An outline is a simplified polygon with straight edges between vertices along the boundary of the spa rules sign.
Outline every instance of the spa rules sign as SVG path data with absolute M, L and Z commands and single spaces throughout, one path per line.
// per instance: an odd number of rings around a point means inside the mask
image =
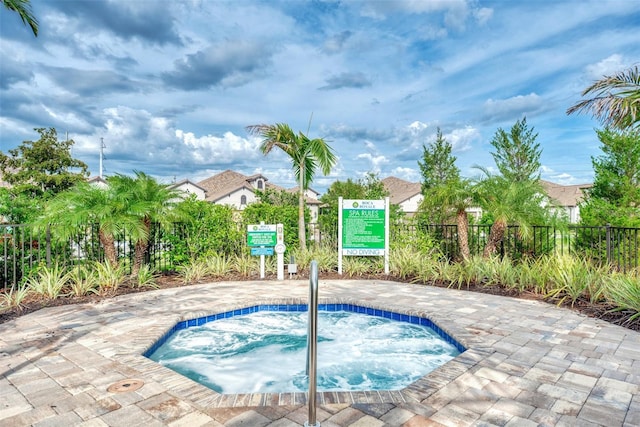
M 388 197 L 384 200 L 356 200 L 339 198 L 339 205 L 339 271 L 340 275 L 342 271 L 342 256 L 385 256 L 385 273 L 388 267 Z

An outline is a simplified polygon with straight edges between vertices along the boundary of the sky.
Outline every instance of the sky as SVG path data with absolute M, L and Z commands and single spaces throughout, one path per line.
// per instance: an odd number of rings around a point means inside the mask
M 564 185 L 593 182 L 592 156 L 602 155 L 595 130 L 601 127 L 590 115 L 566 115 L 566 109 L 582 99 L 581 92 L 594 81 L 640 64 L 640 0 L 517 1 L 449 0 L 254 1 L 190 0 L 31 0 L 32 9 L 41 26 L 37 39 L 15 13 L 0 7 L 0 152 L 40 138 L 34 128 L 56 128 L 60 140 L 74 139 L 72 155 L 88 164 L 92 177 L 100 174 L 100 144 L 104 145 L 103 175 L 146 172 L 165 184 L 186 179 L 196 182 L 228 169 L 248 175 L 261 173 L 272 183 L 289 188 L 296 185 L 287 156 L 276 150 L 264 156 L 259 149 L 261 139 L 246 132 L 249 125 L 285 123 L 312 138 L 324 138 L 337 154 L 338 162 L 327 177 L 318 172 L 311 186 L 322 194 L 334 180 L 358 179 L 373 171 L 380 178 L 393 176 L 417 183 L 421 178 L 418 161 L 439 130 L 451 145 L 463 177 L 479 177 L 478 166 L 495 170 L 490 142 L 498 129 L 508 130 L 524 117 L 542 149 L 541 178 Z

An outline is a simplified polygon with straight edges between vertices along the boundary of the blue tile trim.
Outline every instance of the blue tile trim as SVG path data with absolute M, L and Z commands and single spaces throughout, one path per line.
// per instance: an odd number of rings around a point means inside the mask
M 258 305 L 202 317 L 195 319 L 184 320 L 177 323 L 148 349 L 143 354 L 144 357 L 149 357 L 170 338 L 172 334 L 180 330 L 195 326 L 200 326 L 206 323 L 217 320 L 236 316 L 249 314 L 262 311 L 280 312 L 304 312 L 308 311 L 308 304 L 294 304 L 290 305 L 282 304 L 270 304 L 268 305 Z M 351 304 L 318 304 L 319 311 L 325 311 L 329 312 L 344 311 L 358 313 L 400 321 L 428 327 L 432 329 L 444 340 L 455 347 L 461 353 L 467 350 L 466 348 L 428 318 L 418 316 L 403 314 Z

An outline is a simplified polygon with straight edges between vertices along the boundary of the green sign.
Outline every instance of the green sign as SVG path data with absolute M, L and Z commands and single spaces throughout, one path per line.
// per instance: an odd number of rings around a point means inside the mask
M 277 232 L 275 224 L 261 224 L 257 225 L 248 225 L 247 230 L 248 246 L 275 246 L 277 242 Z
M 344 255 L 384 255 L 385 247 L 385 208 L 384 201 L 380 200 L 344 200 L 342 208 L 342 246 Z

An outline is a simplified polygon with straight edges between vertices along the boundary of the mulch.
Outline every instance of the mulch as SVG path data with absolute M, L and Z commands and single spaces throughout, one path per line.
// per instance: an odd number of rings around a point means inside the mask
M 472 284 L 462 290 L 503 296 L 542 301 L 571 309 L 590 317 L 599 319 L 636 331 L 640 332 L 640 318 L 629 320 L 637 312 L 631 311 L 612 311 L 615 307 L 602 303 L 593 303 L 585 299 L 580 299 L 572 304 L 546 298 L 542 295 L 528 292 L 521 293 L 516 290 L 508 289 L 498 286 L 488 286 L 481 284 Z M 155 288 L 140 288 L 124 285 L 107 294 L 92 294 L 80 297 L 72 296 L 64 296 L 54 299 L 47 299 L 36 296 L 31 296 L 23 302 L 21 309 L 10 309 L 0 313 L 0 324 L 47 307 L 63 306 L 71 304 L 94 303 L 117 296 L 148 291 Z M 319 278 L 324 280 L 335 279 L 384 280 L 403 282 L 412 282 L 407 278 L 403 278 L 387 275 L 378 275 L 340 276 L 335 272 L 319 273 Z M 177 274 L 167 274 L 158 276 L 155 289 L 164 289 L 187 286 Z M 257 275 L 249 277 L 237 275 L 229 275 L 224 277 L 206 278 L 196 283 L 205 283 L 227 281 L 238 281 L 259 280 Z M 303 271 L 296 275 L 295 279 L 308 279 L 308 273 Z M 441 287 L 447 287 L 446 283 L 434 282 L 425 284 L 426 285 Z M 272 274 L 267 274 L 265 280 L 275 280 L 276 276 Z

